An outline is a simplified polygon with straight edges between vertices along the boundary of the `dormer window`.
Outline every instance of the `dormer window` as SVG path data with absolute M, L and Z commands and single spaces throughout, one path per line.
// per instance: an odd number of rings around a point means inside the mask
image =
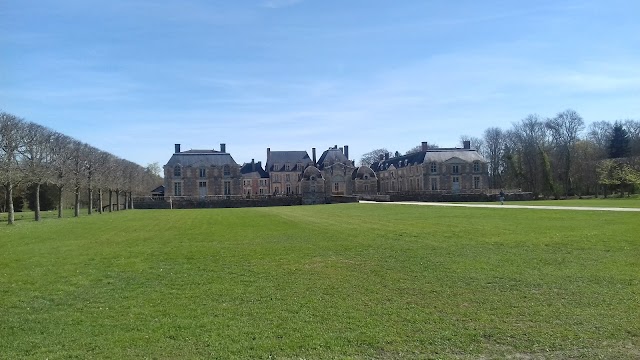
M 430 172 L 433 173 L 437 173 L 437 163 L 435 162 L 431 162 L 430 167 Z
M 474 161 L 473 164 L 473 171 L 476 172 L 480 172 L 480 162 L 478 161 Z
M 205 178 L 206 176 L 206 169 L 204 168 L 200 168 L 199 171 L 199 177 L 201 178 Z
M 285 166 L 285 170 L 288 171 L 290 171 L 290 165 L 288 162 Z
M 177 164 L 174 168 L 174 177 L 180 177 L 181 175 L 181 167 L 178 165 Z
M 223 169 L 223 172 L 224 176 L 230 176 L 230 167 L 227 165 L 225 165 Z
M 459 172 L 459 165 L 452 165 L 452 170 L 450 171 L 454 174 L 458 174 Z

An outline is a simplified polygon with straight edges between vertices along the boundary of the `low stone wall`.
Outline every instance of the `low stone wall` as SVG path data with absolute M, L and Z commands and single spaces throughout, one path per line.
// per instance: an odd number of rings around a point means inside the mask
M 356 196 L 351 196 L 343 195 L 337 196 L 339 195 L 335 195 L 330 197 L 328 202 L 331 203 L 353 203 L 358 202 L 358 197 Z
M 299 196 L 283 196 L 281 197 L 269 197 L 253 199 L 240 198 L 222 199 L 171 199 L 171 201 L 161 199 L 153 200 L 138 200 L 134 199 L 134 208 L 139 209 L 183 209 L 206 208 L 231 208 L 254 207 L 283 206 L 302 205 L 302 198 Z
M 410 201 L 433 202 L 484 202 L 499 201 L 499 195 L 495 194 L 469 193 L 471 194 L 460 193 L 456 194 L 448 193 L 395 193 L 389 195 L 390 201 Z M 517 193 L 509 193 L 505 194 L 505 201 L 518 201 L 533 200 L 533 194 L 528 192 L 521 192 Z

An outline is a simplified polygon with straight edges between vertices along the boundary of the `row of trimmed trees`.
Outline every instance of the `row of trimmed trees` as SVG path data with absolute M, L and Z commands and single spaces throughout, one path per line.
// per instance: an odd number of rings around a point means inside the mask
M 134 163 L 117 157 L 73 138 L 32 122 L 27 121 L 10 113 L 0 112 L 0 183 L 4 190 L 5 202 L 2 206 L 8 214 L 8 223 L 12 224 L 15 218 L 13 201 L 16 189 L 24 189 L 28 187 L 34 191 L 34 216 L 36 221 L 41 220 L 40 199 L 40 188 L 45 185 L 56 189 L 58 217 L 63 217 L 63 195 L 67 192 L 72 192 L 74 216 L 79 216 L 81 198 L 87 202 L 88 214 L 95 208 L 99 211 L 133 207 L 132 199 L 134 195 L 146 195 L 153 187 L 162 183 L 161 178 L 145 168 Z M 108 205 L 104 206 L 106 194 L 108 194 Z
M 612 122 L 600 121 L 592 123 L 586 128 L 583 118 L 575 111 L 570 109 L 559 113 L 554 117 L 546 118 L 533 114 L 513 124 L 511 128 L 506 130 L 496 127 L 486 129 L 482 138 L 463 136 L 461 140 L 470 140 L 473 147 L 477 148 L 489 162 L 490 188 L 517 188 L 549 197 L 555 197 L 577 195 L 595 195 L 607 190 L 633 189 L 638 183 L 639 169 L 635 161 L 640 155 L 640 121 L 628 120 Z M 613 174 L 623 174 L 616 180 L 612 179 Z

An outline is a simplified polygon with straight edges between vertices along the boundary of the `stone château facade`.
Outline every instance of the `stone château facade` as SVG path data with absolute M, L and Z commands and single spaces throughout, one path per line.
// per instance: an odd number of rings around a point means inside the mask
M 334 146 L 324 151 L 318 160 L 313 147 L 311 158 L 306 151 L 273 151 L 267 148 L 267 160 L 264 170 L 260 161 L 238 165 L 230 154 L 226 152 L 226 144 L 220 144 L 220 150 L 195 150 L 181 151 L 180 144 L 176 144 L 174 153 L 164 168 L 165 196 L 210 198 L 235 196 L 250 198 L 254 197 L 291 195 L 302 196 L 304 203 L 322 203 L 326 197 L 338 195 L 369 195 L 416 192 L 427 193 L 484 193 L 488 187 L 488 176 L 487 161 L 465 140 L 463 148 L 447 148 L 429 149 L 425 141 L 420 152 L 392 157 L 387 154 L 382 155 L 378 161 L 369 167 L 365 166 L 356 167 L 354 162 L 349 159 L 349 148 Z

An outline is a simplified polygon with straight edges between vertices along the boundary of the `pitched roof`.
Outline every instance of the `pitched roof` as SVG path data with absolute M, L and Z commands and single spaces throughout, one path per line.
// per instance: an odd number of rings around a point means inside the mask
M 266 169 L 268 171 L 281 171 L 286 163 L 294 164 L 301 163 L 305 166 L 312 163 L 312 161 L 306 151 L 271 151 L 268 160 L 267 158 Z M 273 164 L 278 164 L 278 169 L 273 169 Z
M 395 157 L 375 163 L 370 166 L 375 172 L 387 169 L 392 165 L 397 168 L 407 166 L 410 164 L 421 164 L 427 162 L 445 162 L 453 158 L 458 158 L 466 162 L 471 162 L 475 161 L 486 162 L 486 159 L 474 149 L 448 148 L 439 148 L 437 149 L 432 149 Z
M 347 157 L 343 153 L 340 149 L 331 148 L 324 151 L 320 158 L 318 159 L 317 164 L 319 169 L 321 170 L 325 167 L 336 163 L 351 164 Z
M 229 153 L 213 152 L 206 153 L 196 152 L 193 150 L 183 152 L 174 154 L 173 155 L 165 166 L 173 166 L 177 165 L 186 166 L 224 166 L 222 165 L 238 166 L 238 165 Z
M 258 163 L 244 163 L 241 168 L 240 171 L 242 175 L 249 174 L 255 172 L 257 172 L 260 177 L 263 178 L 268 178 L 269 174 L 262 168 L 261 162 L 256 162 Z

